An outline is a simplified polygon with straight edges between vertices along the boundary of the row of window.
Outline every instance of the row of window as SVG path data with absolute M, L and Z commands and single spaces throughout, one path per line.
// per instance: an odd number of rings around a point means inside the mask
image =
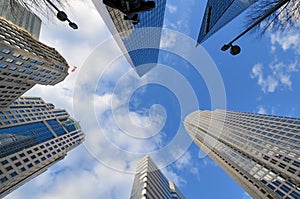
M 44 65 L 44 62 L 33 59 L 28 58 L 30 57 L 25 56 L 21 56 L 21 54 L 17 53 L 12 53 L 12 56 L 17 58 L 21 57 L 22 60 L 26 61 L 30 61 L 31 63 L 35 63 L 41 66 Z M 61 66 L 50 64 L 49 65 L 50 67 L 54 67 L 53 66 L 57 69 L 63 70 L 63 67 Z M 9 50 L 4 48 L 0 51 L 5 54 L 9 54 L 12 52 Z M 5 61 L 9 63 L 12 63 L 16 60 L 14 60 L 10 58 L 6 58 Z M 24 63 L 20 61 L 16 61 L 15 63 L 17 65 L 21 65 Z M 5 57 L 1 56 L 0 55 L 0 60 L 1 60 Z M 57 73 L 53 72 L 53 76 L 54 75 Z M 32 67 L 36 67 L 35 71 L 37 68 L 37 66 L 34 66 Z M 58 73 L 57 76 L 59 76 Z M 27 67 L 28 69 L 28 64 Z
M 14 165 L 19 168 L 19 171 L 24 172 L 26 171 L 26 167 L 22 165 L 26 165 L 28 169 L 32 168 L 33 167 L 33 163 L 36 165 L 40 164 L 41 162 L 46 160 L 46 158 L 51 158 L 51 156 L 55 155 L 77 143 L 78 143 L 78 140 L 75 141 L 76 138 L 73 136 L 72 138 L 69 134 L 58 138 L 53 141 L 43 144 L 38 147 L 36 147 L 33 149 L 27 150 L 27 154 L 25 155 L 22 151 L 19 155 L 19 157 L 23 160 L 23 164 L 20 162 L 16 156 L 14 156 L 10 158 Z M 10 165 L 6 167 L 5 168 L 6 172 L 7 171 L 13 171 L 11 172 L 9 174 L 11 178 L 12 178 L 18 175 L 16 171 L 14 171 L 12 166 Z M 9 181 L 8 180 L 7 176 L 3 176 L 3 171 L 2 173 L 1 169 L 4 169 L 2 166 L 0 170 L 0 175 L 2 175 L 1 179 L 0 177 L 0 182 L 3 183 L 7 181 Z M 4 160 L 0 162 L 3 166 L 8 164 L 9 163 L 7 159 Z M 32 156 L 33 151 L 37 152 L 37 156 L 33 154 Z M 43 154 L 42 152 L 43 149 Z

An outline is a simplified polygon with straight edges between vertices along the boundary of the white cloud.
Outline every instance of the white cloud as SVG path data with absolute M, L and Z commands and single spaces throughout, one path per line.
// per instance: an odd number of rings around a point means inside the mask
M 177 160 L 175 164 L 177 169 L 181 170 L 187 166 L 190 166 L 191 164 L 191 158 L 192 158 L 190 153 L 188 152 L 185 153 Z
M 85 63 L 86 59 L 99 43 L 106 39 L 110 35 L 102 20 L 89 1 L 77 1 L 72 2 L 71 8 L 67 9 L 69 17 L 79 25 L 79 30 L 75 31 L 69 28 L 67 24 L 58 22 L 57 24 L 50 23 L 42 29 L 41 41 L 57 49 L 66 59 L 72 65 L 78 66 L 77 72 L 72 73 L 62 82 L 54 86 L 43 86 L 37 85 L 25 95 L 40 96 L 46 101 L 54 103 L 56 107 L 66 109 L 70 114 L 74 115 L 73 105 L 79 102 L 83 105 L 77 108 L 80 114 L 75 115 L 84 132 L 92 139 L 68 153 L 66 158 L 53 166 L 46 172 L 37 177 L 9 195 L 7 199 L 36 198 L 54 199 L 65 198 L 106 198 L 110 199 L 129 198 L 134 176 L 121 171 L 135 171 L 137 160 L 145 153 L 155 150 L 164 144 L 165 133 L 159 131 L 165 119 L 164 113 L 157 107 L 153 107 L 150 113 L 146 110 L 131 111 L 127 109 L 126 98 L 132 89 L 141 81 L 147 82 L 147 76 L 139 80 L 136 75 L 128 75 L 127 79 L 122 82 L 120 92 L 111 91 L 111 82 L 116 83 L 125 72 L 130 69 L 127 63 L 112 64 L 106 72 L 106 76 L 101 83 L 102 87 L 98 90 L 89 86 L 98 81 L 97 71 L 103 69 L 103 60 L 97 57 L 91 62 Z M 124 134 L 124 129 L 132 129 L 132 125 L 136 125 L 134 135 L 147 136 L 152 136 L 153 132 L 160 132 L 149 140 L 139 140 Z M 188 162 L 191 154 L 187 153 L 177 162 L 178 169 L 190 166 L 192 172 L 196 174 L 198 170 Z M 167 168 L 166 175 L 178 185 L 185 184 L 185 180 L 179 177 L 174 170 Z M 75 86 L 86 86 L 84 92 L 78 94 L 83 98 L 73 98 Z M 93 104 L 96 111 L 91 114 L 84 114 L 87 104 Z M 86 150 L 85 145 L 94 147 L 96 159 Z M 106 121 L 99 126 L 90 119 L 96 114 L 99 123 Z M 118 50 L 118 46 L 113 46 L 103 52 L 108 54 L 112 51 Z M 110 114 L 112 98 L 114 102 L 115 115 Z M 83 64 L 89 66 L 86 74 L 81 72 Z M 135 153 L 123 155 L 125 150 Z M 99 134 L 99 128 L 106 133 L 107 134 Z M 114 123 L 117 118 L 119 126 Z M 124 116 L 129 116 L 130 122 Z
M 163 174 L 171 181 L 175 183 L 177 185 L 175 186 L 181 187 L 187 184 L 187 181 L 183 178 L 181 177 L 169 167 L 162 169 Z
M 267 114 L 267 113 L 266 109 L 262 106 L 259 106 L 258 109 L 258 113 L 261 114 Z
M 177 6 L 169 4 L 166 5 L 168 6 L 166 6 L 168 10 L 171 14 L 174 14 L 177 10 Z
M 300 34 L 297 32 L 283 32 L 285 33 L 278 32 L 274 32 L 276 33 L 271 33 L 270 36 L 272 46 L 274 49 L 276 44 L 277 44 L 285 51 L 291 49 L 295 50 L 299 55 L 300 53 Z
M 250 76 L 253 79 L 257 79 L 257 83 L 261 88 L 261 90 L 265 93 L 271 93 L 275 92 L 278 87 L 282 88 L 286 87 L 290 90 L 292 90 L 292 82 L 291 78 L 294 73 L 298 72 L 298 63 L 296 62 L 292 63 L 288 65 L 281 62 L 277 62 L 279 63 L 270 63 L 269 68 L 264 70 L 264 68 L 262 64 L 257 64 L 253 66 Z M 268 75 L 264 75 L 267 71 Z

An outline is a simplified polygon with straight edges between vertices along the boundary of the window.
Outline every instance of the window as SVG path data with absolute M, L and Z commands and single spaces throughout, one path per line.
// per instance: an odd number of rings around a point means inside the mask
M 284 195 L 281 191 L 277 190 L 275 192 L 282 197 L 284 196 Z
M 8 57 L 5 61 L 9 63 L 11 63 L 15 60 L 9 58 Z
M 276 188 L 270 184 L 267 185 L 270 189 L 274 190 Z
M 18 173 L 14 172 L 9 175 L 12 177 L 14 177 L 18 175 L 16 174 Z
M 29 68 L 32 66 L 29 64 L 24 64 L 24 67 Z
M 27 61 L 29 58 L 27 56 L 23 56 L 22 59 L 23 60 Z
M 9 54 L 11 51 L 7 49 L 2 49 L 1 52 L 7 54 Z
M 13 53 L 12 56 L 17 57 L 21 56 L 20 55 L 19 53 Z
M 9 166 L 5 168 L 7 169 L 5 170 L 9 171 L 13 169 L 12 166 Z
M 15 64 L 20 66 L 21 65 L 24 63 L 20 61 L 16 61 L 16 63 Z
M 0 68 L 6 68 L 8 66 L 5 64 L 0 64 Z
M 3 165 L 4 165 L 8 163 L 8 162 L 9 161 L 5 160 L 0 163 Z
M 14 164 L 16 165 L 14 166 L 18 167 L 22 164 L 19 162 L 18 162 Z
M 288 193 L 291 189 L 288 187 L 284 185 L 283 185 L 279 188 L 281 189 L 285 192 Z
M 31 59 L 30 62 L 32 63 L 36 63 L 37 61 L 35 59 Z
M 25 73 L 28 74 L 32 74 L 32 71 L 29 70 Z
M 33 70 L 37 70 L 39 68 L 37 66 L 33 65 L 32 68 Z
M 15 71 L 17 68 L 13 66 L 9 67 L 9 70 Z
M 7 177 L 4 177 L 0 179 L 0 180 L 2 183 L 7 181 L 8 180 Z
M 26 69 L 19 69 L 18 72 L 23 73 L 25 70 Z
M 0 55 L 0 59 L 1 61 L 4 57 Z
M 300 163 L 296 161 L 294 161 L 293 164 L 294 166 L 299 167 L 300 167 Z

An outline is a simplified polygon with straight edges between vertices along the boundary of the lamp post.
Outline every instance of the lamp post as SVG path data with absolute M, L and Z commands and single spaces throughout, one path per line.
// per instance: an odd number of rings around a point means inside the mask
M 58 9 L 50 0 L 45 0 L 57 11 L 57 15 L 56 15 L 59 20 L 65 22 L 63 21 L 67 21 L 69 22 L 69 26 L 74 29 L 77 30 L 75 29 L 79 29 L 78 28 L 77 24 L 73 22 L 70 20 L 65 12 Z
M 240 53 L 241 52 L 241 48 L 237 45 L 233 45 L 234 42 L 236 41 L 252 29 L 269 16 L 274 12 L 277 10 L 289 1 L 291 0 L 283 0 L 279 2 L 278 2 L 273 8 L 269 10 L 260 18 L 254 23 L 241 33 L 231 41 L 229 43 L 222 46 L 221 50 L 224 51 L 228 50 L 230 47 L 230 52 L 232 55 L 236 55 Z

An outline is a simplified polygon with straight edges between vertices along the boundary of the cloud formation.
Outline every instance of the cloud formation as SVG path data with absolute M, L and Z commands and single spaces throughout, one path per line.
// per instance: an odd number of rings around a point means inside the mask
M 282 89 L 287 88 L 292 91 L 292 76 L 296 73 L 298 72 L 298 63 L 296 62 L 289 64 L 285 64 L 281 62 L 276 62 L 278 63 L 271 63 L 267 69 L 264 68 L 262 64 L 255 64 L 252 69 L 250 76 L 253 79 L 257 79 L 257 83 L 261 88 L 261 90 L 265 93 L 272 93 L 276 91 L 276 89 L 280 88 Z M 267 73 L 267 75 L 264 74 Z
M 70 8 L 66 8 L 69 16 L 73 20 L 79 25 L 79 31 L 74 31 L 63 23 L 50 23 L 42 27 L 41 41 L 56 48 L 66 59 L 71 66 L 75 65 L 79 68 L 61 83 L 53 87 L 37 85 L 25 95 L 40 96 L 46 101 L 54 103 L 56 107 L 66 109 L 70 114 L 74 115 L 73 105 L 78 102 L 73 98 L 74 92 L 74 85 L 79 81 L 86 89 L 84 93 L 80 93 L 81 96 L 89 96 L 89 98 L 84 98 L 79 102 L 84 105 L 78 110 L 84 112 L 87 104 L 93 103 L 95 109 L 95 113 L 99 123 L 90 123 L 88 117 L 76 115 L 84 132 L 88 134 L 94 138 L 92 145 L 97 147 L 96 151 L 100 154 L 101 159 L 96 159 L 90 154 L 86 143 L 69 152 L 66 158 L 53 166 L 45 172 L 9 195 L 6 199 L 37 198 L 50 199 L 71 198 L 76 199 L 87 198 L 91 199 L 96 198 L 118 199 L 123 198 L 129 198 L 134 175 L 122 172 L 116 170 L 131 171 L 135 170 L 137 159 L 130 156 L 124 157 L 122 153 L 114 153 L 113 145 L 125 150 L 140 153 L 155 150 L 163 145 L 165 134 L 161 132 L 149 141 L 137 141 L 126 135 L 123 130 L 131 128 L 123 116 L 129 114 L 131 122 L 137 126 L 142 126 L 147 124 L 144 129 L 134 133 L 141 135 L 148 136 L 159 130 L 165 115 L 161 112 L 159 107 L 153 107 L 150 114 L 147 110 L 128 110 L 124 99 L 131 89 L 135 87 L 137 80 L 137 76 L 128 76 L 126 84 L 122 84 L 121 92 L 114 93 L 111 89 L 111 83 L 116 83 L 122 75 L 132 68 L 121 58 L 120 64 L 113 64 L 106 72 L 106 78 L 98 84 L 102 85 L 101 89 L 88 87 L 93 83 L 98 81 L 95 71 L 102 67 L 103 60 L 94 60 L 94 62 L 85 62 L 90 53 L 104 40 L 108 38 L 110 34 L 102 20 L 90 1 L 83 1 L 75 0 Z M 167 168 L 165 172 L 178 186 L 183 185 L 185 180 L 179 177 L 173 168 Z M 190 157 L 188 153 L 178 162 L 178 168 L 182 169 L 190 164 Z M 88 64 L 90 68 L 86 74 L 80 73 L 82 66 Z M 118 47 L 114 45 L 104 53 L 118 51 Z M 111 101 L 114 101 L 114 109 L 118 111 L 111 113 Z M 99 135 L 99 124 L 102 130 L 108 133 L 104 135 Z M 116 119 L 124 129 L 118 128 L 115 124 Z M 111 140 L 110 146 L 105 142 L 107 138 Z M 147 83 L 147 78 L 142 79 Z M 109 165 L 103 163 L 111 163 Z

